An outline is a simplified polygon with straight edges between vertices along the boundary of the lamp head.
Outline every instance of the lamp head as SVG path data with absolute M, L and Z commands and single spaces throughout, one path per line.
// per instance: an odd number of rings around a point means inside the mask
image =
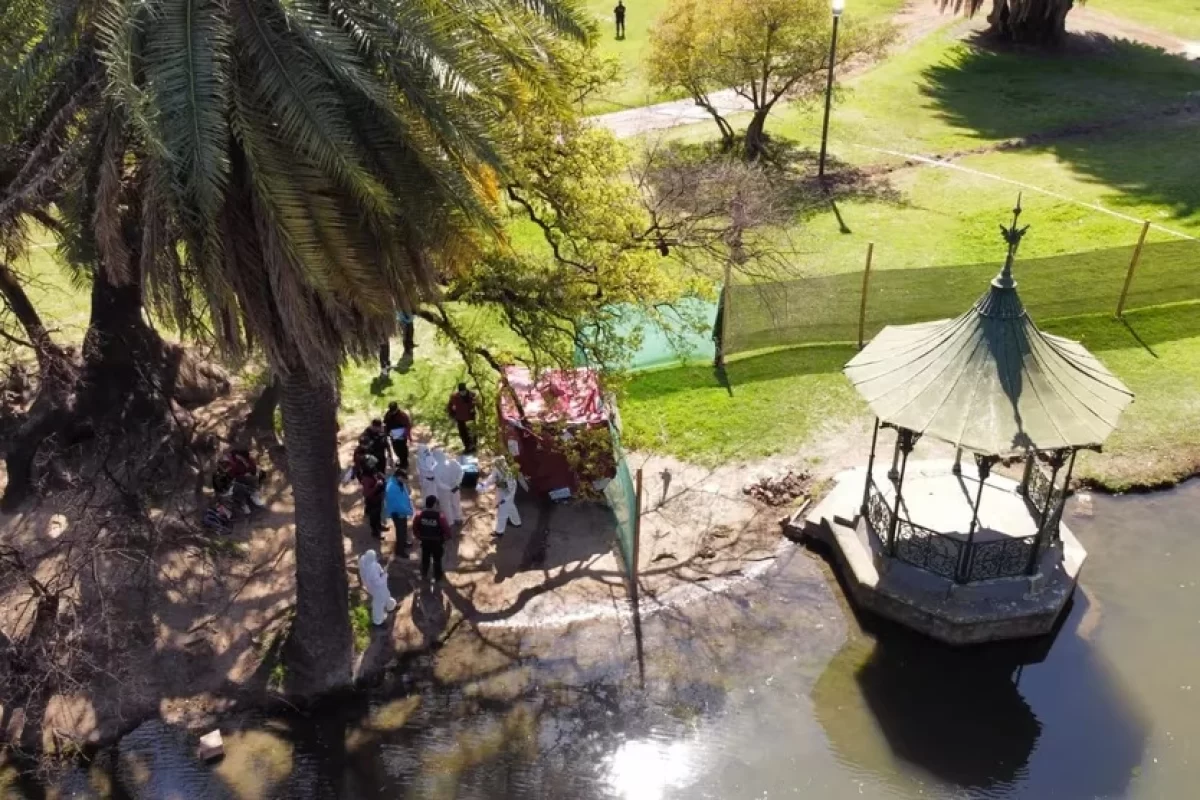
M 834 17 L 840 17 L 844 11 L 845 7 L 845 0 L 831 0 L 831 9 Z

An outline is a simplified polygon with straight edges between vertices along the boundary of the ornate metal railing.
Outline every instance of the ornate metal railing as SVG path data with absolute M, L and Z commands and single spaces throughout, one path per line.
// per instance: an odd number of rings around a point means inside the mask
M 966 582 L 1018 576 L 1027 573 L 1038 536 L 1032 535 L 1019 538 L 1008 538 L 972 543 L 970 548 L 969 559 L 964 570 Z
M 866 514 L 868 522 L 881 540 L 886 541 L 891 525 L 892 511 L 875 482 L 873 476 L 868 476 L 868 484 L 866 498 Z
M 1025 499 L 1030 512 L 1036 519 L 1040 519 L 1045 512 L 1047 507 L 1054 508 L 1062 498 L 1062 492 L 1056 488 L 1052 488 L 1050 476 L 1035 463 L 1030 472 L 1028 483 L 1025 493 Z
M 912 566 L 960 583 L 1024 575 L 1031 564 L 1037 539 L 1036 535 L 1019 538 L 1008 538 L 977 542 L 969 542 L 960 536 L 941 533 L 895 515 L 873 477 L 869 475 L 865 496 L 867 521 L 891 556 Z M 1057 512 L 1047 522 L 1048 527 L 1057 523 Z
M 959 579 L 967 543 L 961 539 L 934 531 L 901 518 L 896 527 L 894 556 L 899 560 L 937 575 L 954 580 Z

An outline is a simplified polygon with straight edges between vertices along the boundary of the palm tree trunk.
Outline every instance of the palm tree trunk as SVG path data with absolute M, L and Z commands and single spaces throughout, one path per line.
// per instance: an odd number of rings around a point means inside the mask
M 5 263 L 0 263 L 0 295 L 15 317 L 22 326 L 30 342 L 34 347 L 39 367 L 44 374 L 47 369 L 46 359 L 52 355 L 53 342 L 38 313 L 12 270 Z
M 287 655 L 289 690 L 302 694 L 312 694 L 348 685 L 352 678 L 353 645 L 349 619 L 348 589 L 338 496 L 339 469 L 337 460 L 336 421 L 336 396 L 333 386 L 308 373 L 301 365 L 282 378 L 280 397 L 289 474 L 294 497 L 296 532 L 297 609 Z

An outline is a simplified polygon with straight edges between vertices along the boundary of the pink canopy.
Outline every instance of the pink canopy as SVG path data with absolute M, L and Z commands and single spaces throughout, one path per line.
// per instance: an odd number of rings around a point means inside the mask
M 543 371 L 535 381 L 530 371 L 522 367 L 510 366 L 505 368 L 505 377 L 517 397 L 527 420 L 582 425 L 602 424 L 608 421 L 609 414 L 595 371 L 587 368 Z M 504 421 L 518 421 L 521 417 L 509 392 L 500 391 L 500 408 Z

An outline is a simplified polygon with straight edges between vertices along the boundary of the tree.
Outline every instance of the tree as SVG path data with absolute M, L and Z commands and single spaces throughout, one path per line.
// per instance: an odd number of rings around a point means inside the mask
M 990 34 L 1011 42 L 1044 46 L 1053 46 L 1061 43 L 1066 35 L 1065 20 L 1077 0 L 991 0 L 991 10 L 987 17 Z M 975 14 L 985 5 L 985 0 L 941 0 L 942 9 L 950 8 L 957 13 Z M 1081 5 L 1086 0 L 1079 0 Z
M 93 274 L 93 320 L 110 319 L 119 334 L 90 344 L 136 373 L 160 356 L 138 332 L 142 297 L 186 335 L 211 335 L 230 355 L 261 346 L 278 380 L 296 519 L 297 609 L 290 645 L 292 688 L 310 693 L 342 685 L 350 680 L 351 649 L 343 543 L 337 497 L 336 378 L 345 357 L 368 352 L 393 329 L 396 308 L 412 309 L 437 293 L 435 268 L 454 269 L 452 243 L 494 223 L 486 191 L 488 174 L 506 175 L 510 160 L 499 132 L 510 107 L 533 98 L 551 108 L 562 103 L 555 58 L 561 37 L 588 38 L 573 3 L 550 0 L 427 3 L 420 0 L 172 0 L 151 4 L 113 0 L 61 1 L 2 95 L 20 108 L 27 97 L 41 100 L 20 112 L 24 141 L 33 141 L 0 202 L 0 228 L 31 211 L 56 209 L 63 225 L 63 251 Z M 55 121 L 38 129 L 36 118 Z
M 765 123 L 772 109 L 782 100 L 807 101 L 823 95 L 829 68 L 832 15 L 825 0 L 673 0 L 651 35 L 649 69 L 651 82 L 663 89 L 684 91 L 714 118 L 727 149 L 733 145 L 733 128 L 712 100 L 714 92 L 728 88 L 749 103 L 753 114 L 745 133 L 744 156 L 751 161 L 761 155 L 766 144 Z M 851 60 L 881 52 L 889 39 L 883 30 L 852 24 L 841 26 L 834 68 Z

